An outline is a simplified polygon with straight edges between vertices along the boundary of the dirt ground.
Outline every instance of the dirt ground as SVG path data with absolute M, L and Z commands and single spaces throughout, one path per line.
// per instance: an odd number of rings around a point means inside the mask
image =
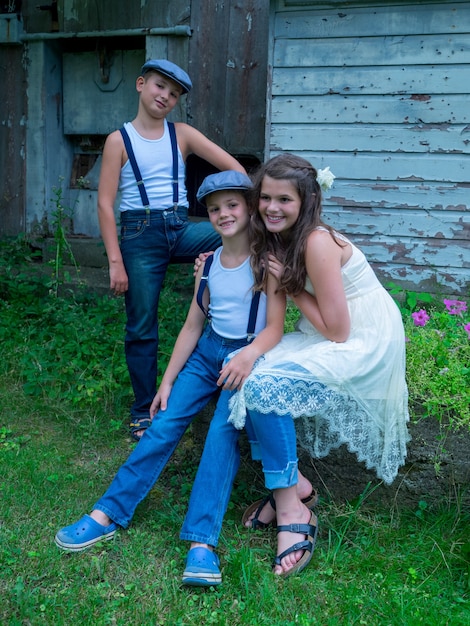
M 470 432 L 449 433 L 445 431 L 440 432 L 438 423 L 423 419 L 418 423 L 409 426 L 411 436 L 406 461 L 392 485 L 386 486 L 352 454 L 343 446 L 324 459 L 313 459 L 299 449 L 299 466 L 301 470 L 318 490 L 321 497 L 336 502 L 354 502 L 360 495 L 370 491 L 367 500 L 373 502 L 379 502 L 386 506 L 407 507 L 418 507 L 420 502 L 424 501 L 429 505 L 438 501 L 445 505 L 449 503 L 456 503 L 460 506 L 470 508 Z M 213 405 L 209 405 L 199 416 L 192 426 L 199 443 L 202 447 L 208 423 L 213 411 Z M 242 437 L 241 442 L 242 454 L 245 462 L 251 464 L 248 444 Z M 260 475 L 260 463 L 253 463 L 253 474 Z

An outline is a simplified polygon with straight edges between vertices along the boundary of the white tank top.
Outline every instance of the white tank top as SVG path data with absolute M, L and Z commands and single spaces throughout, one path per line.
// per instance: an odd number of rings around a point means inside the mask
M 209 309 L 213 330 L 219 335 L 228 339 L 240 339 L 246 337 L 251 303 L 253 294 L 252 289 L 254 281 L 249 257 L 239 266 L 235 268 L 224 268 L 220 262 L 221 246 L 214 252 L 214 259 L 209 273 L 208 282 L 210 297 Z M 263 292 L 260 298 L 255 330 L 255 336 L 266 326 L 266 296 Z
M 124 126 L 129 136 L 144 183 L 151 209 L 167 209 L 173 206 L 172 167 L 172 152 L 167 120 L 164 120 L 164 134 L 159 140 L 150 140 L 141 136 L 130 122 L 125 123 Z M 142 200 L 129 159 L 121 169 L 119 188 L 121 194 L 120 211 L 134 210 L 143 208 Z M 188 207 L 188 202 L 185 184 L 185 166 L 181 152 L 178 147 L 178 176 L 179 196 L 178 205 Z

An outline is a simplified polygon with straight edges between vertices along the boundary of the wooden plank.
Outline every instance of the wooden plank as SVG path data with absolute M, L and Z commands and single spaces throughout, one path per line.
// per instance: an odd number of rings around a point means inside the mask
M 441 182 L 452 182 L 467 185 L 470 180 L 470 164 L 467 159 L 459 155 L 440 154 L 438 159 L 434 154 L 421 154 L 416 156 L 403 154 L 373 154 L 363 153 L 358 154 L 317 152 L 290 150 L 310 161 L 318 168 L 330 166 L 332 171 L 340 178 L 345 179 L 359 180 L 363 179 L 381 181 L 413 181 L 417 183 L 430 181 Z M 286 147 L 281 150 L 270 147 L 270 157 L 285 151 Z
M 26 75 L 23 59 L 24 51 L 21 46 L 4 46 L 1 51 L 1 62 L 2 78 L 4 85 L 0 102 L 0 155 L 1 186 L 0 201 L 0 236 L 9 236 L 24 232 L 26 221 L 24 195 L 25 197 L 25 168 L 26 106 L 25 94 L 27 90 Z M 6 88 L 10 85 L 16 88 Z
M 128 121 L 134 118 L 138 107 L 138 95 L 135 88 L 135 80 L 145 59 L 143 50 L 117 50 L 109 57 L 113 59 L 107 83 L 101 81 L 98 61 L 99 57 L 97 52 L 63 53 L 63 131 L 68 134 L 100 134 L 105 135 L 120 127 L 124 121 Z M 77 90 L 77 84 L 81 84 L 81 89 Z
M 343 5 L 340 10 L 320 7 L 302 11 L 278 11 L 275 16 L 274 29 L 274 38 L 318 38 L 331 37 L 337 39 L 353 35 L 368 36 L 393 36 L 422 34 L 427 35 L 437 35 L 443 33 L 465 33 L 470 31 L 470 3 L 443 3 L 439 5 L 415 4 L 408 6 L 394 6 L 350 8 Z
M 277 96 L 272 100 L 271 111 L 271 120 L 273 124 L 290 123 L 326 124 L 330 123 L 355 124 L 380 123 L 384 124 L 411 123 L 466 124 L 470 122 L 470 110 L 468 94 L 438 96 L 431 94 L 423 97 L 419 95 L 393 96 L 378 95 L 366 96 L 342 96 L 338 95 L 320 96 Z
M 329 166 L 337 177 L 333 188 L 324 195 L 324 219 L 352 238 L 362 249 L 382 277 L 410 288 L 459 293 L 468 288 L 470 263 L 470 137 L 468 95 L 470 80 L 470 3 L 414 4 L 378 6 L 315 5 L 298 11 L 283 11 L 280 5 L 274 19 L 273 73 L 269 157 L 287 150 L 304 157 L 318 168 Z
M 470 211 L 469 194 L 470 184 L 466 183 L 456 184 L 447 184 L 427 181 L 421 185 L 415 182 L 407 183 L 399 181 L 389 182 L 384 181 L 352 180 L 349 176 L 348 180 L 336 179 L 333 188 L 324 194 L 324 205 L 337 205 L 354 209 L 378 209 L 389 210 L 404 209 L 408 210 L 419 209 L 424 212 L 439 211 L 457 212 L 466 215 L 466 221 L 470 223 Z
M 204 2 L 193 2 L 191 8 L 191 24 L 194 30 L 190 42 L 190 75 L 195 79 L 195 86 L 190 98 L 190 121 L 216 143 L 236 154 L 255 154 L 262 161 L 265 143 L 266 98 L 269 4 L 261 0 L 245 0 L 234 3 L 222 3 L 217 0 L 208 0 Z
M 458 72 L 451 66 L 444 65 L 423 67 L 417 66 L 390 67 L 330 68 L 274 68 L 273 73 L 272 92 L 274 96 L 281 95 L 296 95 L 371 94 L 375 95 L 394 94 L 467 94 L 470 81 L 470 66 L 460 66 Z
M 311 67 L 326 66 L 330 67 L 357 66 L 424 65 L 435 64 L 461 64 L 470 62 L 470 35 L 465 33 L 455 35 L 443 34 L 431 37 L 420 35 L 393 37 L 389 36 L 375 37 L 349 37 L 341 39 L 340 46 L 336 38 L 326 39 L 309 38 L 305 39 L 279 39 L 275 41 L 273 64 L 278 67 Z
M 196 2 L 191 4 L 191 23 L 194 29 L 190 42 L 189 73 L 193 78 L 194 86 L 189 98 L 190 104 L 189 122 L 218 144 L 227 149 L 225 142 L 223 121 L 226 104 L 225 95 L 225 75 L 227 71 L 226 45 L 229 35 L 229 25 L 228 12 L 214 0 L 209 0 L 205 2 Z M 211 37 L 206 36 L 207 31 L 211 33 Z
M 345 205 L 340 207 L 325 206 L 325 218 L 338 230 L 362 236 L 387 236 L 399 238 L 407 238 L 411 236 L 417 240 L 431 238 L 442 239 L 468 247 L 468 260 L 470 264 L 470 212 L 444 211 L 405 210 L 400 208 L 391 209 L 372 208 L 368 210 L 364 208 L 356 208 Z
M 386 262 L 382 263 L 372 262 L 371 264 L 380 280 L 385 285 L 391 282 L 400 285 L 403 289 L 439 294 L 443 296 L 451 294 L 465 298 L 469 288 L 468 271 L 460 268 L 438 268 L 416 265 L 393 263 L 393 264 Z M 367 246 L 363 246 L 363 251 L 369 258 Z
M 374 238 L 355 234 L 343 229 L 337 228 L 342 232 L 358 247 L 362 250 L 383 284 L 394 282 L 405 288 L 414 290 L 460 294 L 468 293 L 469 284 L 469 260 L 468 247 L 462 249 L 454 246 L 452 242 L 444 241 L 438 255 L 432 247 L 428 248 L 424 245 L 418 246 L 411 240 L 386 237 Z M 339 226 L 332 222 L 332 226 Z
M 230 7 L 229 20 L 229 37 L 227 41 L 227 59 L 225 92 L 226 104 L 224 115 L 225 144 L 230 145 L 233 151 L 239 154 L 255 155 L 262 162 L 265 142 L 266 98 L 268 44 L 268 33 L 269 7 L 261 0 L 245 0 L 226 4 Z
M 64 31 L 69 32 L 104 30 L 109 30 L 126 27 L 127 28 L 134 28 L 139 26 L 140 22 L 140 7 L 138 3 L 130 2 L 113 3 L 111 11 L 108 0 L 100 0 L 76 2 L 75 0 L 63 0 L 63 17 Z
M 430 241 L 419 239 L 378 236 L 370 237 L 358 235 L 354 235 L 354 242 L 363 250 L 368 249 L 367 255 L 373 262 L 392 263 L 404 263 L 435 268 L 461 268 L 467 270 L 467 280 L 469 279 L 468 270 L 470 266 L 470 255 L 468 245 L 437 239 Z
M 348 125 L 340 124 L 328 126 L 311 124 L 307 125 L 297 124 L 281 125 L 277 124 L 272 126 L 271 133 L 271 145 L 274 149 L 283 150 L 308 150 L 314 144 L 317 150 L 326 151 L 351 152 L 382 152 L 393 153 L 397 152 L 412 153 L 429 153 L 470 154 L 470 127 L 459 125 L 449 126 L 449 124 L 435 125 L 380 125 L 364 124 Z

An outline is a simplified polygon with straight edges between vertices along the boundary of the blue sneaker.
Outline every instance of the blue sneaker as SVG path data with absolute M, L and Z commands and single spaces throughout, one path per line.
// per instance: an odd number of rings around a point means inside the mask
M 118 527 L 113 521 L 109 526 L 101 525 L 88 515 L 84 515 L 79 521 L 72 525 L 65 527 L 58 531 L 55 537 L 55 542 L 57 546 L 64 550 L 71 551 L 80 551 L 89 547 L 102 540 L 108 540 L 112 539 Z
M 219 567 L 219 557 L 212 551 L 203 547 L 197 547 L 190 550 L 187 556 L 185 570 L 182 579 L 183 584 L 193 586 L 214 586 L 219 585 L 222 581 L 221 573 Z

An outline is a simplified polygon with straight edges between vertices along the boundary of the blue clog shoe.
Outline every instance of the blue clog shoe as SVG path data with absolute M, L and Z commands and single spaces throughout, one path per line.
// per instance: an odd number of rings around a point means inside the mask
M 219 567 L 219 559 L 217 555 L 209 549 L 202 547 L 197 547 L 191 549 L 188 553 L 186 561 L 186 565 L 182 580 L 183 584 L 191 586 L 214 586 L 219 585 L 222 581 L 221 573 Z
M 80 551 L 89 547 L 102 540 L 108 540 L 112 539 L 118 527 L 114 522 L 107 526 L 101 525 L 88 515 L 84 515 L 79 521 L 72 525 L 65 527 L 58 531 L 55 537 L 55 542 L 57 546 L 64 550 L 71 551 Z

